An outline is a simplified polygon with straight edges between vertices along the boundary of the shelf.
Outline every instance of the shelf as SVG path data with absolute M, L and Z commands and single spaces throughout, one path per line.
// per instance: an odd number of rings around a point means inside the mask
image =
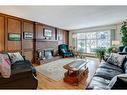
M 52 41 L 58 42 L 57 41 L 59 40 L 52 40 L 40 39 L 36 39 L 36 41 L 41 42 Z

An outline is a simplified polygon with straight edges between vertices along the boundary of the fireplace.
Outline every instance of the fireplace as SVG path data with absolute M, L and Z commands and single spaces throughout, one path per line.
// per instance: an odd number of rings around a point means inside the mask
M 53 58 L 53 51 L 55 51 L 51 48 L 46 48 L 48 49 L 38 50 L 38 54 L 40 55 L 38 55 L 40 59 L 49 59 Z

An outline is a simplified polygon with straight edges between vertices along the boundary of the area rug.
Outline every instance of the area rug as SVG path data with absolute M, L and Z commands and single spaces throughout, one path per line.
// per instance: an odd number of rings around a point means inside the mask
M 49 63 L 43 64 L 39 66 L 36 67 L 37 72 L 41 73 L 42 74 L 47 77 L 56 81 L 62 80 L 64 76 L 65 71 L 66 71 L 63 67 L 64 65 L 69 63 L 77 59 L 71 58 L 64 58 L 66 59 L 61 59 L 54 61 L 53 61 Z

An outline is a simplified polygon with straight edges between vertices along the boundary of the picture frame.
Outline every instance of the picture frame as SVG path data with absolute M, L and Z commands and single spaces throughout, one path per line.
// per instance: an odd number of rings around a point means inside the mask
M 20 41 L 21 39 L 21 34 L 19 33 L 8 33 L 8 40 L 11 41 Z
M 28 40 L 32 40 L 33 38 L 33 32 L 23 32 L 23 38 Z
M 52 35 L 52 30 L 45 28 L 44 28 L 43 32 L 43 36 L 46 37 L 51 37 Z

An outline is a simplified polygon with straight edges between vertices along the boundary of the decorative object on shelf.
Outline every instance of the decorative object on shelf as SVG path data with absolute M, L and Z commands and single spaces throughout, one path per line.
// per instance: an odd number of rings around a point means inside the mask
M 23 32 L 23 38 L 26 39 L 30 40 L 33 39 L 33 33 L 31 32 Z
M 126 22 L 123 22 L 123 24 L 120 31 L 122 38 L 121 37 L 122 41 L 122 44 L 125 46 L 127 46 L 127 31 Z
M 45 28 L 44 28 L 43 32 L 43 36 L 46 37 L 51 37 L 52 35 L 52 30 Z
M 19 33 L 8 33 L 8 40 L 11 41 L 20 41 L 21 39 L 21 34 Z
M 95 49 L 96 55 L 96 57 L 100 59 L 100 63 L 101 61 L 104 57 L 106 50 L 104 47 L 99 47 Z

